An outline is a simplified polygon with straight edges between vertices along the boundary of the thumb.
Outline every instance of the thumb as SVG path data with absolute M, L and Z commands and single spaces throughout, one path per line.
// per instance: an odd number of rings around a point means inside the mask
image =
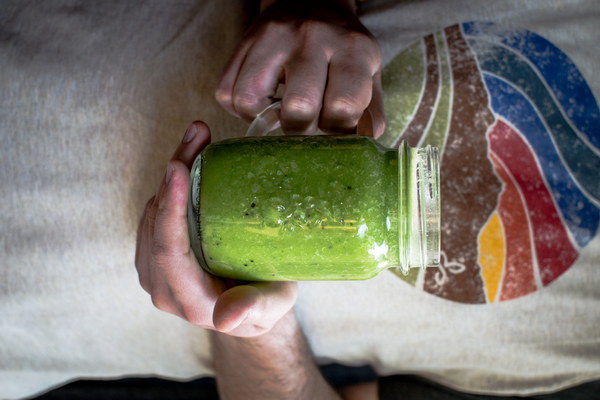
M 213 324 L 217 330 L 235 336 L 247 337 L 260 335 L 269 331 L 294 305 L 297 295 L 297 282 L 258 282 L 233 287 L 222 294 L 216 302 L 213 317 Z

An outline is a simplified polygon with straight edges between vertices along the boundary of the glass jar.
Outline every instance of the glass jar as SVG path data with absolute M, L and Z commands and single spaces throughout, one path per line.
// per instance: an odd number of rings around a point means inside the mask
M 197 158 L 192 168 L 188 212 L 188 226 L 192 248 L 201 266 L 210 273 L 227 278 L 256 281 L 273 280 L 343 280 L 368 279 L 389 268 L 398 268 L 406 274 L 411 267 L 438 266 L 440 251 L 440 212 L 438 151 L 433 147 L 411 148 L 404 143 L 397 149 L 384 148 L 372 138 L 358 135 L 254 136 L 267 133 L 277 126 L 279 105 L 275 104 L 260 114 L 250 127 L 248 137 L 225 140 L 208 145 Z

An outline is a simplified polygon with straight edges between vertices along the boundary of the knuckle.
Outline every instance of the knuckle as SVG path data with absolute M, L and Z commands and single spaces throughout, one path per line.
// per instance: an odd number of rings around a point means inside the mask
M 217 102 L 222 105 L 227 105 L 232 103 L 232 95 L 230 91 L 223 88 L 217 88 L 215 91 L 214 96 Z
M 170 300 L 165 296 L 161 294 L 156 293 L 152 293 L 151 295 L 151 299 L 152 303 L 156 308 L 160 310 L 165 311 L 169 310 L 170 306 Z
M 291 95 L 287 100 L 285 105 L 287 109 L 287 115 L 291 118 L 299 120 L 309 120 L 313 118 L 318 112 L 320 104 L 316 101 L 307 96 L 299 95 Z
M 357 122 L 364 109 L 363 105 L 358 102 L 355 98 L 346 96 L 341 96 L 332 100 L 329 107 L 329 114 L 332 119 L 337 120 L 348 121 L 353 122 Z
M 242 91 L 234 94 L 233 99 L 233 103 L 235 110 L 239 113 L 243 115 L 250 116 L 254 116 L 259 113 L 262 109 L 262 99 L 256 95 L 249 91 Z
M 285 99 L 285 103 L 283 104 L 281 118 L 281 125 L 283 130 L 289 133 L 301 134 L 314 132 L 317 128 L 318 116 L 320 112 L 320 103 L 313 100 L 307 97 L 303 97 L 299 96 Z
M 151 253 L 152 260 L 155 265 L 161 268 L 165 268 L 169 266 L 172 262 L 173 256 L 170 246 L 163 241 L 155 237 L 152 242 Z

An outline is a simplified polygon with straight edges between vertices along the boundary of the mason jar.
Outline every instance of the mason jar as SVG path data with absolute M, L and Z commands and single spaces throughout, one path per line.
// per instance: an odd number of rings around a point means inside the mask
M 188 226 L 192 248 L 202 268 L 217 276 L 249 281 L 314 280 L 349 280 L 368 279 L 389 268 L 398 268 L 404 273 L 415 267 L 437 266 L 440 258 L 440 211 L 438 150 L 432 147 L 412 148 L 403 143 L 396 149 L 385 148 L 371 137 L 357 135 L 263 136 L 277 126 L 279 107 L 277 103 L 257 117 L 249 129 L 250 136 L 225 140 L 207 145 L 192 166 L 188 208 Z

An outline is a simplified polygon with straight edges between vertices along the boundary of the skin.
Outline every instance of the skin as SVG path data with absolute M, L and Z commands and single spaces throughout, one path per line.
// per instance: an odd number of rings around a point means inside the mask
M 212 335 L 212 350 L 219 394 L 221 399 L 259 399 L 263 400 L 276 399 L 342 399 L 339 395 L 323 378 L 311 357 L 310 351 L 291 311 L 269 332 L 261 336 L 241 340 L 230 336 L 219 334 Z
M 228 112 L 249 122 L 261 111 L 272 102 L 280 83 L 285 84 L 282 96 L 281 124 L 284 131 L 292 133 L 311 133 L 318 128 L 328 133 L 351 133 L 367 124 L 374 137 L 380 136 L 385 128 L 381 83 L 381 55 L 377 42 L 356 16 L 354 1 L 340 0 L 274 1 L 262 1 L 261 13 L 248 30 L 227 66 L 219 83 L 215 95 L 216 99 Z
M 210 140 L 209 128 L 203 122 L 195 122 L 189 127 L 183 140 L 173 155 L 157 193 L 148 202 L 138 228 L 135 263 L 141 286 L 150 294 L 155 307 L 176 315 L 195 325 L 239 336 L 255 336 L 269 331 L 277 321 L 291 309 L 296 299 L 296 282 L 240 283 L 215 277 L 203 271 L 200 267 L 190 247 L 186 222 L 189 170 L 194 159 Z
M 203 122 L 195 122 L 190 126 L 168 165 L 167 170 L 156 195 L 149 200 L 139 224 L 138 231 L 135 263 L 141 286 L 150 294 L 155 307 L 180 317 L 193 324 L 212 330 L 212 348 L 219 391 L 223 399 L 326 399 L 364 400 L 377 399 L 377 383 L 373 382 L 345 387 L 335 391 L 321 376 L 293 312 L 297 289 L 296 282 L 241 283 L 218 278 L 203 271 L 191 250 L 186 227 L 186 209 L 189 169 L 193 160 L 210 141 L 210 132 Z
M 135 264 L 141 285 L 150 295 L 157 308 L 178 316 L 195 325 L 212 330 L 213 351 L 219 391 L 223 399 L 361 399 L 377 399 L 376 382 L 350 386 L 334 391 L 322 378 L 293 313 L 298 287 L 295 282 L 267 282 L 259 283 L 237 282 L 214 277 L 201 269 L 191 250 L 186 228 L 186 210 L 189 170 L 195 157 L 210 142 L 210 132 L 205 124 L 196 121 L 187 130 L 183 140 L 174 154 L 156 194 L 148 202 L 138 228 Z M 359 132 L 377 137 L 383 133 L 385 126 L 381 85 L 381 56 L 377 42 L 357 18 L 353 0 L 322 0 L 290 1 L 262 0 L 260 15 L 249 29 L 226 68 L 215 94 L 217 101 L 232 114 L 249 122 L 272 101 L 281 82 L 285 85 L 282 96 L 282 129 L 292 133 L 314 132 L 317 128 L 330 133 Z
M 325 381 L 314 361 L 309 347 L 300 329 L 293 311 L 286 314 L 267 334 L 251 338 L 239 338 L 216 333 L 212 335 L 212 350 L 219 394 L 222 399 L 243 399 L 278 400 L 282 399 L 359 400 L 376 400 L 378 397 L 376 381 L 347 386 L 336 390 Z

